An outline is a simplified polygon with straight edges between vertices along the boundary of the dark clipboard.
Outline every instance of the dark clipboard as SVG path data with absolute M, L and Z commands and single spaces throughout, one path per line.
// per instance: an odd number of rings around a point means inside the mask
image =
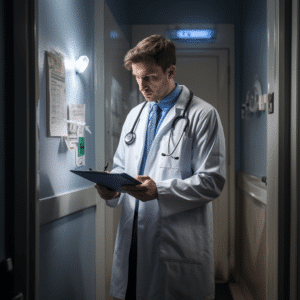
M 97 184 L 116 191 L 123 192 L 124 192 L 121 187 L 123 185 L 138 185 L 142 183 L 138 181 L 129 175 L 125 173 L 121 173 L 117 174 L 104 172 L 96 171 L 88 171 L 70 170 L 71 172 Z

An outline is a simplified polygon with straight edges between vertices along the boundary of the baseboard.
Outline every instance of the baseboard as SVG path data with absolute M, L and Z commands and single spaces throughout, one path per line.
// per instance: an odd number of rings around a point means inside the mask
M 229 283 L 229 287 L 233 298 L 235 300 L 254 300 L 249 290 L 245 284 L 231 283 Z
M 240 288 L 239 284 L 235 283 L 230 283 L 229 286 L 232 297 L 235 300 L 245 300 L 245 299 L 243 295 L 242 290 Z

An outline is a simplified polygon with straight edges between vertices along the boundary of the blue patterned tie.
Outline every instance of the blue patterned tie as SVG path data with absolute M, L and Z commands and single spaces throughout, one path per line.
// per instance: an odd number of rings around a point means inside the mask
M 153 105 L 152 110 L 150 114 L 150 120 L 148 124 L 147 133 L 147 134 L 146 153 L 144 155 L 146 154 L 145 161 L 146 160 L 150 149 L 156 133 L 156 129 L 158 121 L 158 117 L 160 110 L 160 109 L 157 103 Z M 141 170 L 143 174 L 144 171 L 145 170 Z

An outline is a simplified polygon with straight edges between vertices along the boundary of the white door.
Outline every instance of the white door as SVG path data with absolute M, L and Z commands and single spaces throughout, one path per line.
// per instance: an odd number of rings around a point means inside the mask
M 216 108 L 220 116 L 224 130 L 227 152 L 228 154 L 228 126 L 229 122 L 228 117 L 229 102 L 228 79 L 228 54 L 227 50 L 204 50 L 200 52 L 191 51 L 177 50 L 177 63 L 176 61 L 177 71 L 175 81 L 186 86 L 193 91 L 194 94 L 212 105 Z M 223 191 L 219 198 L 213 201 L 214 229 L 214 247 L 215 269 L 215 276 L 217 280 L 227 281 L 229 276 L 229 210 L 228 185 L 228 180 L 227 180 Z M 228 158 L 227 160 L 227 175 L 228 174 Z

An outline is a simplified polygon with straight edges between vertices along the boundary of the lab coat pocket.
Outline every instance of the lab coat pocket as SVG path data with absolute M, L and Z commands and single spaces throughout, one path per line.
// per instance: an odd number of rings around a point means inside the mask
M 180 141 L 180 135 L 175 135 L 171 137 L 169 142 L 169 136 L 164 138 L 163 143 L 164 147 L 162 153 L 168 154 L 161 157 L 160 171 L 163 179 L 177 178 L 184 179 L 192 175 L 192 161 L 191 163 L 192 155 L 192 139 L 188 137 L 184 134 Z M 174 148 L 176 150 L 173 152 Z

